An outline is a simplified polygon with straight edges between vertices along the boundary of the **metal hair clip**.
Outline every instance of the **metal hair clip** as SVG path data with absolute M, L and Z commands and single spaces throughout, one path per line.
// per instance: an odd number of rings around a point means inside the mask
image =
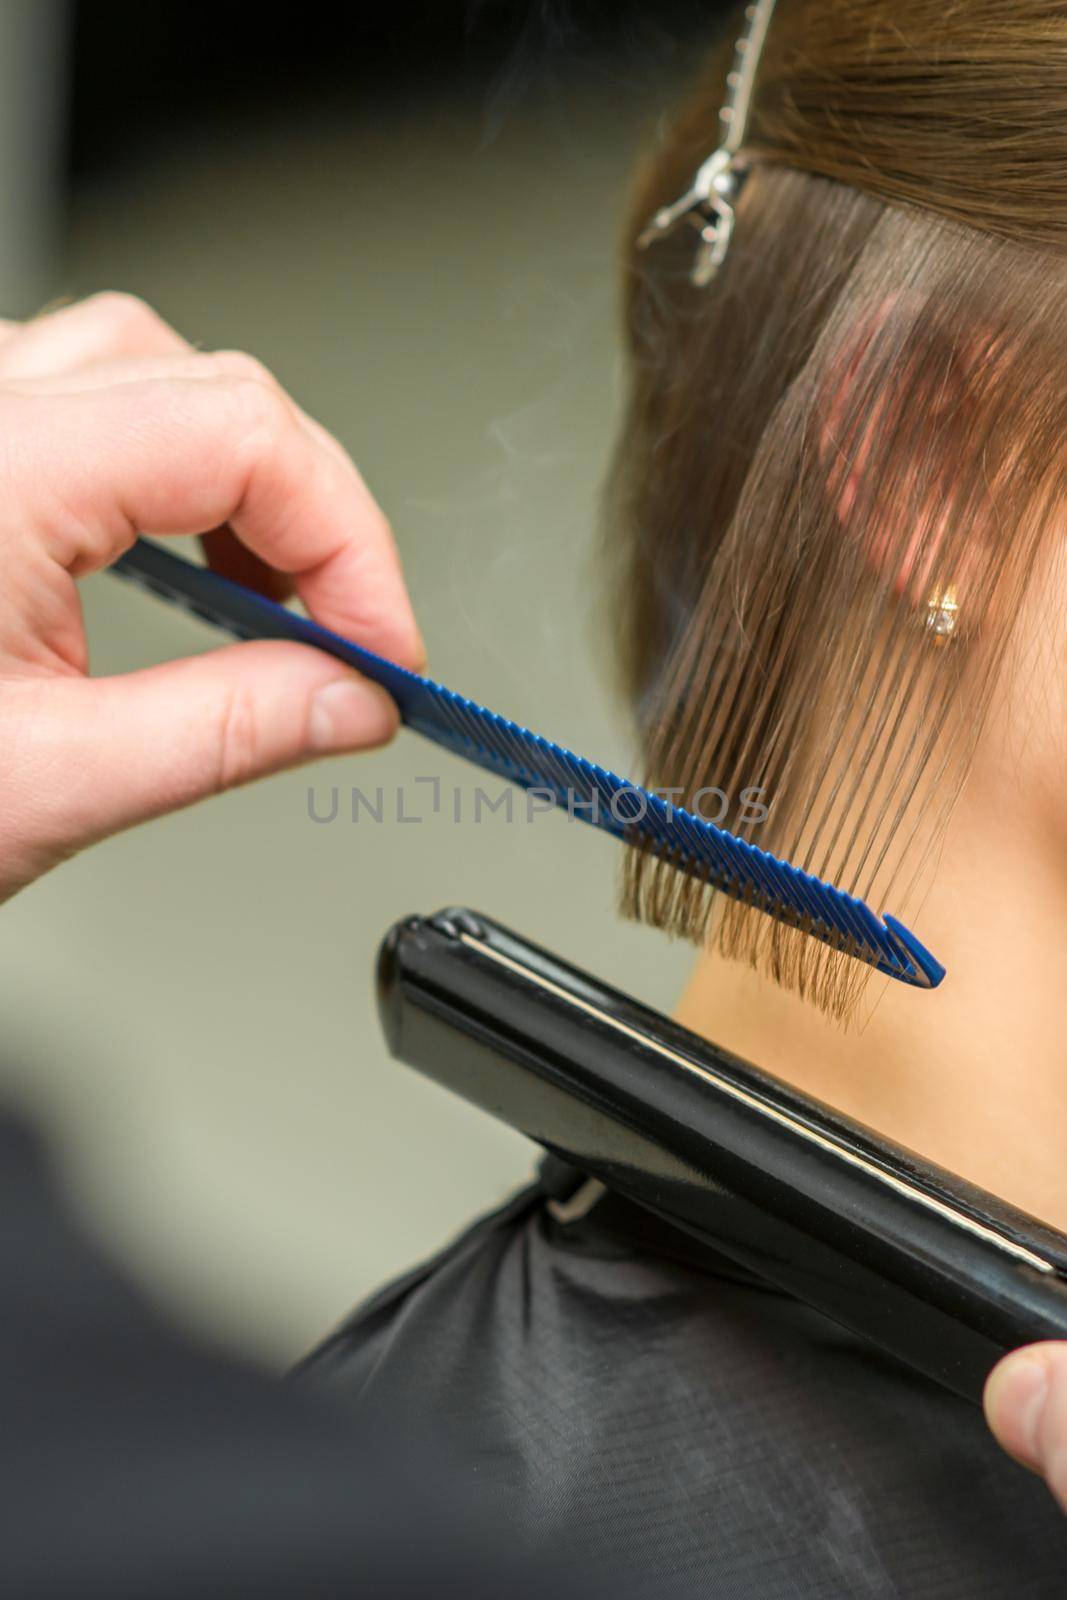
M 691 272 L 691 282 L 700 288 L 709 284 L 725 257 L 733 230 L 735 205 L 747 165 L 738 154 L 744 138 L 755 77 L 776 0 L 756 0 L 745 9 L 746 27 L 736 44 L 734 64 L 727 78 L 727 97 L 719 113 L 720 145 L 698 170 L 690 186 L 675 202 L 659 210 L 636 241 L 641 249 L 671 233 L 679 222 L 685 221 L 697 229 L 701 241 Z

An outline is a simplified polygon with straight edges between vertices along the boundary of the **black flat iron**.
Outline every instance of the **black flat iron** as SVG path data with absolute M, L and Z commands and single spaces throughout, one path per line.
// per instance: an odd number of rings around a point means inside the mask
M 710 1244 L 715 1249 L 959 1394 L 978 1401 L 988 1371 L 1007 1350 L 1039 1339 L 1067 1339 L 1067 1237 L 787 1086 L 476 912 L 456 909 L 397 922 L 381 944 L 378 965 L 379 1016 L 392 1054 L 502 1120 L 572 1166 Z

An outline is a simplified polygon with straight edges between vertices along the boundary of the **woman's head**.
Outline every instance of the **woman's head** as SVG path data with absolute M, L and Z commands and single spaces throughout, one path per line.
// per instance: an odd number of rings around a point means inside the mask
M 621 657 L 652 785 L 722 791 L 730 803 L 725 825 L 898 916 L 914 903 L 999 696 L 1036 671 L 1056 643 L 1036 595 L 1052 591 L 1067 502 L 1067 11 L 1048 0 L 779 0 L 761 59 L 744 148 L 753 157 L 727 258 L 707 288 L 690 283 L 691 230 L 640 251 L 635 238 L 715 146 L 733 33 L 638 176 L 626 234 L 626 311 L 632 391 L 608 491 L 610 544 L 618 565 Z M 724 904 L 664 863 L 633 854 L 625 892 L 630 912 L 761 966 L 837 1013 L 849 1010 L 865 970 L 750 908 Z M 741 795 L 756 788 L 770 811 L 760 823 Z

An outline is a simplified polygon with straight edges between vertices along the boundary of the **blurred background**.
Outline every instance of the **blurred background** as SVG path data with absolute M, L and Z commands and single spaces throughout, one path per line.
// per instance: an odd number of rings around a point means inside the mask
M 614 250 L 627 178 L 636 153 L 716 32 L 719 7 L 709 3 L 403 3 L 379 9 L 0 0 L 0 313 L 25 317 L 56 298 L 121 287 L 145 298 L 196 344 L 252 349 L 355 456 L 397 534 L 437 678 L 623 772 L 632 766 L 627 720 L 613 695 L 595 551 L 598 497 L 621 393 Z M 478 775 L 407 733 L 388 751 L 279 777 L 104 844 L 0 908 L 3 1098 L 30 1107 L 52 1133 L 91 1225 L 159 1301 L 194 1329 L 280 1369 L 382 1280 L 428 1253 L 530 1174 L 532 1146 L 387 1058 L 378 1033 L 371 978 L 377 942 L 395 918 L 457 902 L 477 907 L 658 1006 L 669 1009 L 684 978 L 688 954 L 615 916 L 616 845 L 562 816 L 471 816 Z M 215 643 L 206 629 L 101 575 L 83 585 L 95 673 L 125 671 Z M 351 813 L 352 787 L 382 804 L 383 821 Z M 418 822 L 396 821 L 397 785 Z

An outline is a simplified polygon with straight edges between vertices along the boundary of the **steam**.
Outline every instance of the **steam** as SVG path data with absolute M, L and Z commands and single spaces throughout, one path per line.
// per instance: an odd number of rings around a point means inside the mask
M 487 87 L 483 120 L 483 145 L 492 144 L 527 101 L 534 98 L 559 110 L 565 107 L 566 91 L 577 81 L 612 82 L 635 91 L 646 88 L 682 57 L 691 64 L 715 23 L 717 13 L 727 8 L 726 1 L 699 4 L 692 0 L 650 7 L 635 0 L 620 0 L 604 5 L 576 4 L 571 0 L 534 0 L 519 16 L 513 36 L 505 46 L 503 58 Z M 494 15 L 514 8 L 497 0 L 468 0 L 467 31 L 472 38 Z

